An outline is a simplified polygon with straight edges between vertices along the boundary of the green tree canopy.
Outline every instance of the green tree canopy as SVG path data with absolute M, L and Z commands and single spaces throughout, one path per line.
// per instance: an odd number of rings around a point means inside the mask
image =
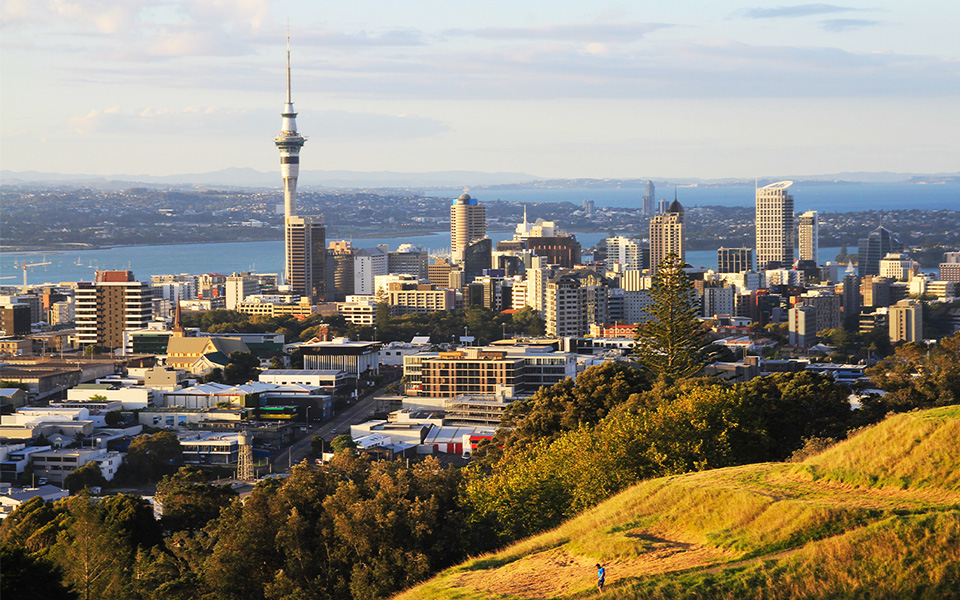
M 107 483 L 97 462 L 90 462 L 72 472 L 64 478 L 64 485 L 72 495 L 85 488 L 97 486 L 105 486 Z
M 259 374 L 259 360 L 254 354 L 236 351 L 230 354 L 230 362 L 224 369 L 224 375 L 225 383 L 232 384 L 240 384 L 255 379 Z
M 61 584 L 63 573 L 46 559 L 28 553 L 23 547 L 0 545 L 0 562 L 2 566 L 0 573 L 0 597 L 22 600 L 75 600 L 78 596 Z
M 176 434 L 170 431 L 161 431 L 151 435 L 147 434 L 139 436 L 132 441 L 127 450 L 127 459 L 119 470 L 118 475 L 121 479 L 138 482 L 158 480 L 161 476 L 174 473 L 182 460 L 182 449 Z
M 670 252 L 658 266 L 653 282 L 651 293 L 653 304 L 650 310 L 651 318 L 637 327 L 636 343 L 633 352 L 638 361 L 657 376 L 675 380 L 695 375 L 711 362 L 710 344 L 705 335 L 704 327 L 697 317 L 698 309 L 695 291 L 683 269 L 684 265 L 676 254 Z
M 208 476 L 200 469 L 196 467 L 183 466 L 173 475 L 164 477 L 157 486 L 156 497 L 163 507 L 162 525 L 165 529 L 171 532 L 185 530 L 197 531 L 203 528 L 211 521 L 219 516 L 221 509 L 228 505 L 236 495 L 228 486 L 215 486 L 208 483 Z
M 960 331 L 951 337 L 942 339 L 930 348 L 918 343 L 906 343 L 897 348 L 894 354 L 867 370 L 872 382 L 879 388 L 887 392 L 880 401 L 883 411 L 901 411 L 960 403 Z
M 335 453 L 339 453 L 345 450 L 354 450 L 358 447 L 349 434 L 342 434 L 335 437 L 332 441 L 330 445 Z
M 529 398 L 518 400 L 510 404 L 505 415 L 504 426 L 498 433 L 498 442 L 506 447 L 517 445 L 523 446 L 539 439 L 552 439 L 564 432 L 586 425 L 596 424 L 615 407 L 627 401 L 630 396 L 649 388 L 649 382 L 646 374 L 631 366 L 615 362 L 606 362 L 600 365 L 589 367 L 574 380 L 569 378 L 555 385 L 541 388 Z

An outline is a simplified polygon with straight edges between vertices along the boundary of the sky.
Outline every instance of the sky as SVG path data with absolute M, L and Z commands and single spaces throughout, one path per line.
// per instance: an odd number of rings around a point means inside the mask
M 7 170 L 106 175 L 202 173 L 237 166 L 269 171 L 279 166 L 272 138 L 279 132 L 285 82 L 285 46 L 288 27 L 292 46 L 293 94 L 300 132 L 309 138 L 300 156 L 303 170 L 520 172 L 556 178 L 753 177 L 871 171 L 934 173 L 960 171 L 960 10 L 954 0 L 873 0 L 807 4 L 743 1 L 620 2 L 557 0 L 391 0 L 4 0 L 0 5 L 0 165 Z

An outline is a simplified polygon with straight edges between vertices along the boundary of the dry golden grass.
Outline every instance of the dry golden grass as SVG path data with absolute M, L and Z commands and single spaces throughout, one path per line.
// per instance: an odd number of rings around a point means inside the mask
M 444 572 L 430 582 L 399 595 L 397 600 L 580 598 L 596 597 L 594 565 L 599 562 L 606 566 L 608 586 L 603 598 L 753 598 L 899 597 L 949 595 L 951 580 L 960 584 L 960 406 L 895 416 L 799 464 L 773 463 L 743 466 L 658 479 L 640 483 L 555 529 Z M 878 591 L 873 596 L 854 593 L 865 588 Z

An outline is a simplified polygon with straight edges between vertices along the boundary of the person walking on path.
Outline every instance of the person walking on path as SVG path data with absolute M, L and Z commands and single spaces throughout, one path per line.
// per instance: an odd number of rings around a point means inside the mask
M 598 580 L 597 584 L 599 592 L 603 594 L 603 589 L 605 581 L 605 568 L 598 563 L 596 566 L 598 570 Z

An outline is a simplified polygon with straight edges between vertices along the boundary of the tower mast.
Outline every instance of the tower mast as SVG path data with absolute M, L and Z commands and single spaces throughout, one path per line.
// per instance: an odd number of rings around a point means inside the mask
M 293 106 L 291 87 L 290 39 L 288 31 L 286 43 L 286 100 L 282 113 L 282 124 L 281 131 L 274 139 L 275 144 L 280 152 L 281 175 L 283 180 L 284 198 L 285 278 L 289 284 L 294 278 L 296 250 L 292 244 L 290 220 L 296 217 L 296 195 L 299 172 L 299 152 L 306 140 L 298 133 L 296 123 L 296 113 Z

